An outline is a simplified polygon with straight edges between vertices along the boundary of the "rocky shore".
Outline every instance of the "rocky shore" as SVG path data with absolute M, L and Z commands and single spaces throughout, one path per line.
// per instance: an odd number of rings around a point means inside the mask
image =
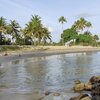
M 76 79 L 75 84 L 73 88 L 73 92 L 72 97 L 70 97 L 71 95 L 71 92 L 69 96 L 68 94 L 65 94 L 65 95 L 59 92 L 55 92 L 47 91 L 43 94 L 45 95 L 41 97 L 37 100 L 100 100 L 100 76 L 95 76 L 91 77 L 87 83 L 83 83 L 79 80 L 77 80 Z
M 75 87 L 74 85 L 73 89 L 75 92 L 80 92 L 80 95 L 76 97 L 71 98 L 70 100 L 100 100 L 100 76 L 94 76 L 90 78 L 89 82 L 85 83 L 81 83 L 80 80 L 76 80 L 75 83 Z M 88 91 L 90 92 L 88 94 L 84 93 L 81 92 L 85 92 Z

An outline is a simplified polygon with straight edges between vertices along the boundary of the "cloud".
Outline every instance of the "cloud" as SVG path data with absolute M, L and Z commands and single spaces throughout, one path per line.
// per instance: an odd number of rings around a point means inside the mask
M 89 18 L 99 16 L 100 16 L 100 14 L 96 14 L 86 13 L 81 13 L 77 15 L 76 18 L 82 18 L 80 17 Z

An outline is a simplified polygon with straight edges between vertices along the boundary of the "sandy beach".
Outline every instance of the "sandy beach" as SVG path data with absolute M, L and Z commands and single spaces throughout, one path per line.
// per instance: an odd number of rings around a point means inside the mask
M 6 56 L 4 56 L 4 52 L 2 53 L 0 53 L 0 62 L 4 62 L 7 61 L 5 62 L 18 59 L 30 58 L 31 57 L 37 57 L 48 56 L 62 54 L 73 53 L 88 52 L 93 52 L 100 51 L 100 47 L 96 47 L 84 46 L 74 46 L 70 47 L 62 46 L 44 46 L 46 47 L 41 47 L 33 48 L 26 50 L 21 50 L 17 51 L 19 50 L 12 52 L 14 51 L 8 51 L 8 55 Z

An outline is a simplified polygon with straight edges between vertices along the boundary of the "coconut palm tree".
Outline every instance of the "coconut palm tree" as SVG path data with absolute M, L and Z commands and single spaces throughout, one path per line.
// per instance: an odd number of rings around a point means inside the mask
M 62 34 L 64 30 L 63 28 L 63 24 L 68 21 L 66 19 L 64 16 L 61 16 L 58 20 L 60 21 L 58 22 L 62 24 Z M 62 38 L 62 44 L 64 44 L 64 40 Z
M 26 29 L 25 27 L 26 32 L 26 36 L 27 35 L 33 38 L 35 44 L 36 46 L 36 39 L 38 39 L 38 45 L 40 40 L 40 34 L 41 36 L 40 32 L 41 33 L 42 24 L 41 23 L 41 19 L 38 15 L 34 15 L 33 17 L 32 15 L 31 21 L 27 24 L 26 25 Z
M 0 45 L 2 43 L 3 37 L 3 33 L 6 33 L 7 31 L 6 27 L 7 23 L 6 24 L 6 19 L 5 19 L 2 17 L 0 17 Z
M 9 25 L 8 28 L 9 26 L 8 33 L 10 33 L 12 37 L 12 40 L 16 39 L 15 40 L 17 41 L 20 36 L 19 32 L 20 34 L 20 28 L 21 28 L 19 24 L 19 22 L 18 24 L 15 20 L 11 20 Z
M 43 43 L 44 46 L 47 42 L 48 39 L 51 43 L 52 39 L 51 41 L 51 35 L 47 28 L 45 26 L 42 31 L 42 35 Z
M 62 32 L 64 29 L 63 30 L 63 25 L 66 21 L 67 22 L 66 18 L 63 16 L 62 15 L 59 19 L 59 23 L 61 23 L 62 25 Z
M 72 27 L 78 31 L 79 33 L 79 31 L 83 31 L 83 29 L 88 28 L 92 26 L 92 24 L 83 18 L 80 18 L 80 19 L 76 21 Z

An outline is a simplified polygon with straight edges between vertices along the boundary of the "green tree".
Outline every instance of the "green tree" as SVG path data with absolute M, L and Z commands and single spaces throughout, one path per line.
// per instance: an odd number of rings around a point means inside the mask
M 31 21 L 27 24 L 26 25 L 25 31 L 26 35 L 32 38 L 32 43 L 34 40 L 35 46 L 36 44 L 36 39 L 38 39 L 38 44 L 41 44 L 39 43 L 40 39 L 41 32 L 42 26 L 41 21 L 41 17 L 37 16 L 39 15 L 34 15 L 33 17 L 32 15 Z
M 51 39 L 51 34 L 45 26 L 42 31 L 42 33 L 43 45 L 46 45 L 48 39 L 51 43 L 52 40 Z
M 8 32 L 12 37 L 13 42 L 15 38 L 16 43 L 20 37 L 20 28 L 21 28 L 18 22 L 14 21 L 16 20 L 11 20 L 9 25 L 8 28 Z
M 60 24 L 61 22 L 62 26 L 62 34 L 64 30 L 63 28 L 63 24 L 66 23 L 67 21 L 65 17 L 63 16 L 61 16 L 58 20 Z M 63 40 L 64 41 L 65 40 L 61 39 L 62 41 L 63 46 L 64 44 Z
M 84 34 L 87 35 L 91 35 L 92 37 L 92 33 L 89 31 L 85 31 Z
M 83 34 L 79 34 L 76 40 L 76 41 L 78 44 L 87 45 L 91 45 L 92 42 L 93 44 L 93 39 L 91 35 Z
M 38 40 L 38 45 L 40 45 L 42 39 L 46 40 L 47 37 L 47 39 L 50 38 L 50 35 L 47 28 L 43 27 L 43 25 L 41 21 L 41 17 L 37 16 L 39 15 L 36 15 L 32 16 L 30 23 L 29 21 L 28 24 L 26 24 L 25 33 L 26 35 L 32 38 L 32 41 L 34 41 L 34 45 L 36 45 L 36 40 Z
M 87 28 L 92 27 L 92 26 L 91 22 L 89 22 L 83 18 L 80 18 L 80 19 L 76 21 L 72 27 L 75 28 L 79 33 L 79 31 L 83 31 L 83 29 Z
M 64 43 L 69 41 L 73 39 L 73 40 L 76 39 L 78 33 L 77 33 L 75 29 L 71 28 L 69 29 L 67 29 L 63 31 L 63 35 L 62 33 L 61 36 L 64 41 Z
M 59 19 L 59 23 L 61 23 L 62 25 L 62 32 L 64 29 L 63 30 L 63 25 L 66 21 L 67 22 L 66 18 L 63 16 L 62 15 Z
M 7 23 L 6 24 L 6 19 L 5 19 L 2 17 L 0 17 L 0 43 L 1 45 L 4 38 L 3 32 L 4 33 L 8 32 L 7 31 L 6 27 Z
M 93 38 L 95 40 L 99 40 L 99 36 L 98 35 L 94 35 Z

